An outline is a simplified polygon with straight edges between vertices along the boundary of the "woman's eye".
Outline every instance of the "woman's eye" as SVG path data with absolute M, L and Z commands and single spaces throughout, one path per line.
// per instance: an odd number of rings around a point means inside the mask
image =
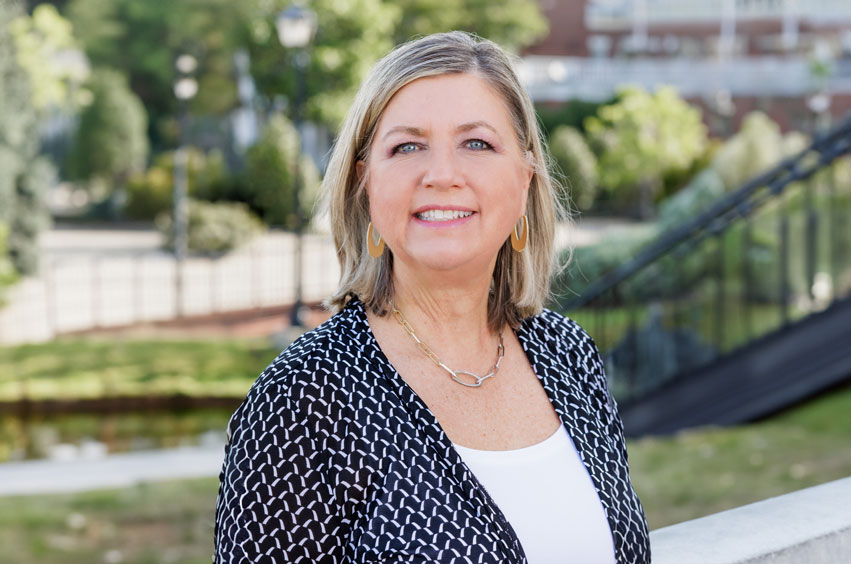
M 408 142 L 410 143 L 405 143 L 398 145 L 393 149 L 393 153 L 409 153 L 413 152 L 417 150 L 417 145 L 414 143 Z
M 468 147 L 475 150 L 480 150 L 492 148 L 490 144 L 482 140 L 478 139 L 468 140 L 467 145 Z

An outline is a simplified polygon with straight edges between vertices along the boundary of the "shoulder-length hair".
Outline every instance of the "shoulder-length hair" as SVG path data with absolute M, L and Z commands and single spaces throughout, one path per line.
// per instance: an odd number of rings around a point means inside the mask
M 354 295 L 376 314 L 385 315 L 394 296 L 392 252 L 388 249 L 376 260 L 367 254 L 366 237 L 370 216 L 364 178 L 358 179 L 356 162 L 367 161 L 377 125 L 385 108 L 395 93 L 408 84 L 420 78 L 455 73 L 470 73 L 483 78 L 502 97 L 509 111 L 521 149 L 527 151 L 534 168 L 527 199 L 528 239 L 526 251 L 514 252 L 507 238 L 497 255 L 488 306 L 488 323 L 492 330 L 499 331 L 507 323 L 516 330 L 524 318 L 539 313 L 549 295 L 550 279 L 557 261 L 554 246 L 556 221 L 562 214 L 556 195 L 556 187 L 548 168 L 549 160 L 530 98 L 520 83 L 509 57 L 496 43 L 456 31 L 431 35 L 398 46 L 375 65 L 360 88 L 343 124 L 332 151 L 323 183 L 323 192 L 341 268 L 341 279 L 337 291 L 325 302 L 334 312 L 343 307 Z

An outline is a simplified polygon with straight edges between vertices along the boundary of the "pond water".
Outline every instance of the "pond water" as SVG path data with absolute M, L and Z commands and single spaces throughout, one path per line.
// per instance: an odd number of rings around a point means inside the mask
M 205 408 L 174 411 L 155 411 L 85 414 L 71 414 L 23 417 L 0 414 L 0 463 L 21 460 L 49 459 L 64 460 L 83 458 L 95 458 L 114 453 L 185 446 L 204 446 L 223 445 L 225 441 L 225 428 L 233 410 L 226 408 Z

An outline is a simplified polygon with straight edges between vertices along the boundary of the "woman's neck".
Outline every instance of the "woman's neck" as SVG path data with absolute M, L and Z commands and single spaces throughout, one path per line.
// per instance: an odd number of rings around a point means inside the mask
M 457 358 L 475 352 L 488 351 L 495 346 L 496 336 L 490 331 L 488 323 L 488 302 L 491 274 L 486 270 L 486 274 L 465 278 L 462 283 L 439 275 L 429 277 L 408 271 L 403 266 L 394 271 L 394 305 L 402 314 L 416 332 L 418 337 L 437 353 Z

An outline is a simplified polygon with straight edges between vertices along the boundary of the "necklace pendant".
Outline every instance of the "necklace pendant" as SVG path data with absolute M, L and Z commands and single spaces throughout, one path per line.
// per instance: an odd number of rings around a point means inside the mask
M 466 371 L 452 371 L 452 379 L 456 382 L 462 385 L 475 388 L 480 387 L 485 380 L 493 376 L 495 374 L 492 372 L 484 376 L 479 376 L 473 373 Z M 464 375 L 464 378 L 461 378 L 460 375 Z

